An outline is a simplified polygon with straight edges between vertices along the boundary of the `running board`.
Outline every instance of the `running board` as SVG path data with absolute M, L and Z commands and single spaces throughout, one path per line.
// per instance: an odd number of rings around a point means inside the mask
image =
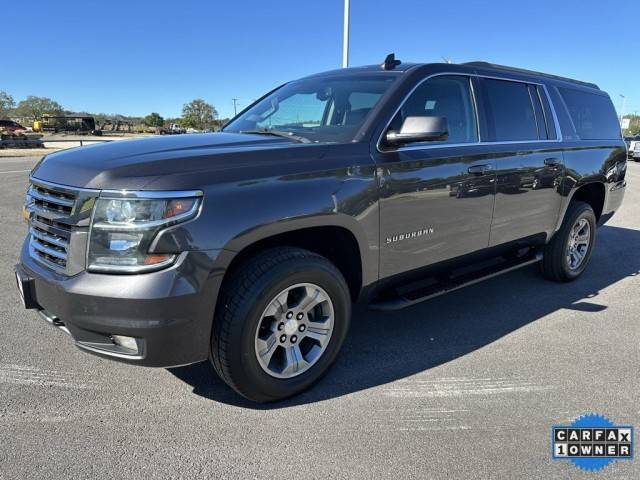
M 469 286 L 494 277 L 541 261 L 543 256 L 541 252 L 534 252 L 534 253 L 518 258 L 501 262 L 470 273 L 466 273 L 452 277 L 447 278 L 446 280 L 402 293 L 398 292 L 394 296 L 379 300 L 369 304 L 369 309 L 381 311 L 388 311 L 399 310 L 447 293 Z

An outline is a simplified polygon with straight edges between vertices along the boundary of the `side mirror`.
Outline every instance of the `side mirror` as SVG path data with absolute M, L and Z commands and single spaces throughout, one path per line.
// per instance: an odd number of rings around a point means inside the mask
M 386 142 L 390 145 L 400 145 L 409 143 L 446 140 L 448 136 L 447 118 L 438 116 L 410 116 L 405 119 L 399 132 L 395 131 L 388 131 L 386 135 Z

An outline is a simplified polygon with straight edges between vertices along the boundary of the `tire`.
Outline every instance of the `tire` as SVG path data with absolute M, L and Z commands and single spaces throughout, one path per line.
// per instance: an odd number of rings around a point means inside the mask
M 281 246 L 263 251 L 237 269 L 223 286 L 214 318 L 210 359 L 218 375 L 239 394 L 252 401 L 267 402 L 281 400 L 304 391 L 320 378 L 335 360 L 346 336 L 350 324 L 351 304 L 349 289 L 340 271 L 326 258 L 302 249 Z M 310 291 L 318 292 L 315 298 L 329 298 L 314 308 L 318 318 L 330 319 L 331 330 L 322 346 L 313 339 L 314 323 L 306 321 L 317 316 L 311 312 L 299 323 L 286 319 L 291 311 L 299 320 L 303 310 L 295 311 L 296 295 L 304 301 L 303 295 Z M 273 362 L 268 365 L 259 352 L 260 337 L 270 337 L 273 333 L 277 341 L 271 356 Z M 299 333 L 298 356 L 306 347 L 317 356 L 312 361 L 310 352 L 304 357 L 304 362 L 288 362 L 292 357 L 287 355 L 296 347 L 293 343 Z M 282 365 L 301 365 L 299 372 L 291 374 Z M 272 316 L 273 305 L 289 305 L 286 309 L 280 308 Z M 308 331 L 303 335 L 301 330 L 303 321 L 308 323 Z M 286 343 L 279 343 L 288 334 Z M 283 298 L 283 291 L 289 291 Z M 281 303 L 273 303 L 284 298 Z
M 593 209 L 589 204 L 579 201 L 572 201 L 568 208 L 562 226 L 551 241 L 544 247 L 544 255 L 541 265 L 543 275 L 548 279 L 559 282 L 567 282 L 575 280 L 584 272 L 589 262 L 595 245 L 596 227 L 596 219 Z M 569 257 L 573 231 L 578 225 L 588 225 L 589 231 L 589 239 L 586 248 L 582 249 L 583 257 L 577 265 L 571 266 L 575 257 Z M 584 228 L 580 232 L 585 232 Z

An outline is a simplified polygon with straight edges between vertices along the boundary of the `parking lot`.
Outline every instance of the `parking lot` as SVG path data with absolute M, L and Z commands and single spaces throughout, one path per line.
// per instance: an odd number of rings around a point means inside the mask
M 585 474 L 568 462 L 550 460 L 550 429 L 553 424 L 568 423 L 580 415 L 595 412 L 608 416 L 614 423 L 640 426 L 638 367 L 640 356 L 640 164 L 629 161 L 627 194 L 621 211 L 599 231 L 595 252 L 587 272 L 577 282 L 560 285 L 543 280 L 534 265 L 395 313 L 372 312 L 357 306 L 349 338 L 334 368 L 311 390 L 286 402 L 264 406 L 246 403 L 217 378 L 208 363 L 170 369 L 149 369 L 129 366 L 91 356 L 74 347 L 69 337 L 46 324 L 35 313 L 21 309 L 12 273 L 26 229 L 20 211 L 29 171 L 39 158 L 0 158 L 0 238 L 2 262 L 0 320 L 0 478 L 275 478 L 585 478 Z M 616 461 L 596 475 L 600 478 L 640 478 L 640 461 Z

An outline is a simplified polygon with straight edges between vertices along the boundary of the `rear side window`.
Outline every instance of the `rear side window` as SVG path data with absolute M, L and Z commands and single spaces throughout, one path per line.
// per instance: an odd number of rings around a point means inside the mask
M 577 133 L 581 139 L 586 140 L 618 139 L 622 136 L 614 107 L 609 97 L 605 95 L 591 93 L 583 91 L 565 88 L 558 88 L 559 91 L 566 105 Z
M 516 141 L 539 140 L 538 127 L 528 85 L 524 83 L 490 79 L 483 79 L 483 103 L 486 114 L 489 141 Z

